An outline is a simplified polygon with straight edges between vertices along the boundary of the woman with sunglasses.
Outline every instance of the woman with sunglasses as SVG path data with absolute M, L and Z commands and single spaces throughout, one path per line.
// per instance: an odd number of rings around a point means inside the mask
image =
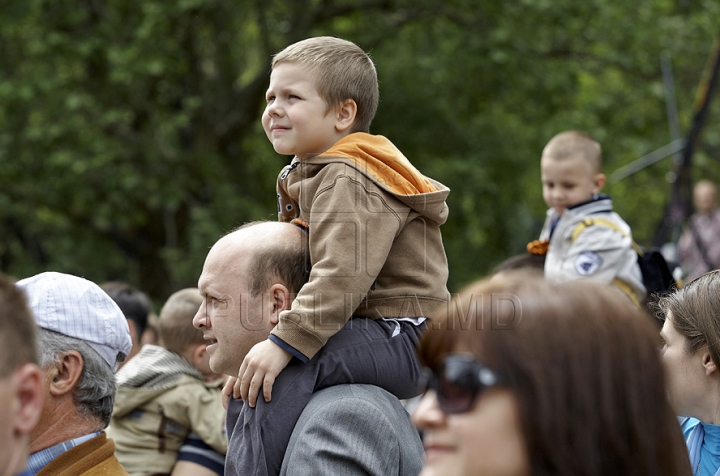
M 413 421 L 422 432 L 427 457 L 421 476 L 520 476 L 531 475 L 604 476 L 613 475 L 662 476 L 691 475 L 688 457 L 677 420 L 667 400 L 659 354 L 659 337 L 649 318 L 611 287 L 582 281 L 554 284 L 527 273 L 510 272 L 467 287 L 425 334 L 418 349 L 422 360 L 428 368 L 428 389 L 414 413 Z
M 656 306 L 657 314 L 664 322 L 661 334 L 663 341 L 662 359 L 666 369 L 670 401 L 677 414 L 682 416 L 682 427 L 687 443 L 693 474 L 700 476 L 720 475 L 720 372 L 716 364 L 720 361 L 720 271 L 712 271 L 692 281 L 674 293 L 660 298 Z

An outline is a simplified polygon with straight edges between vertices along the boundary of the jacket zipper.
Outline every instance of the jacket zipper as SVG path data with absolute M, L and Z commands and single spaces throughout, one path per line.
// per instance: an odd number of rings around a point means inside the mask
M 281 181 L 284 181 L 285 179 L 291 171 L 295 169 L 300 163 L 300 161 L 297 161 L 290 165 L 290 167 L 285 170 L 282 174 L 280 178 Z

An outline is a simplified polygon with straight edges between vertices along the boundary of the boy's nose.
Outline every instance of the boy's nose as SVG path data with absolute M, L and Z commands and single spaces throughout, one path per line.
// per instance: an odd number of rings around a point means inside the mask
M 267 105 L 266 109 L 266 113 L 270 116 L 280 116 L 281 114 L 281 109 L 278 105 L 276 100 L 272 103 Z

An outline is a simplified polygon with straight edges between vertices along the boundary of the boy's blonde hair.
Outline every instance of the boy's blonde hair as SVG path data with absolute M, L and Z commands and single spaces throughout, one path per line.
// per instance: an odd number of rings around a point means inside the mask
M 556 160 L 562 160 L 576 157 L 580 157 L 587 161 L 591 166 L 594 173 L 600 173 L 602 164 L 602 152 L 600 144 L 588 134 L 584 132 L 575 130 L 568 130 L 560 133 L 551 138 L 543 150 L 542 156 Z
M 179 355 L 184 355 L 191 346 L 204 343 L 203 332 L 193 326 L 192 321 L 204 300 L 197 288 L 185 288 L 171 295 L 161 309 L 158 320 L 159 345 Z
M 370 125 L 377 110 L 379 99 L 379 89 L 375 65 L 367 54 L 354 43 L 338 38 L 326 36 L 311 38 L 297 42 L 285 48 L 273 57 L 272 65 L 273 69 L 282 63 L 296 63 L 308 68 L 310 72 L 316 76 L 316 88 L 330 108 L 338 106 L 348 99 L 354 100 L 357 105 L 357 111 L 355 121 L 352 127 L 352 132 L 369 132 Z

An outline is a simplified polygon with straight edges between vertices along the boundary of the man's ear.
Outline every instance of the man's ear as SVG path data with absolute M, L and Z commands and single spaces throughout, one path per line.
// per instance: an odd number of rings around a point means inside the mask
M 594 193 L 599 193 L 602 189 L 604 186 L 606 182 L 606 177 L 603 173 L 598 173 L 593 177 Z
M 29 434 L 31 430 L 35 427 L 39 420 L 42 410 L 44 391 L 43 380 L 44 382 L 44 373 L 36 364 L 28 363 L 22 366 L 13 373 L 12 378 L 12 382 L 14 390 L 13 399 L 13 430 L 19 434 Z
M 335 112 L 336 116 L 336 120 L 335 127 L 338 132 L 343 132 L 350 128 L 354 123 L 357 112 L 357 103 L 352 99 L 347 99 L 337 107 Z
M 712 358 L 708 349 L 706 348 L 701 350 L 702 354 L 702 360 L 703 366 L 705 370 L 706 375 L 709 376 L 713 373 L 717 371 L 717 367 Z
M 60 361 L 52 364 L 47 368 L 47 373 L 50 378 L 49 391 L 52 396 L 61 396 L 72 392 L 76 386 L 82 372 L 84 364 L 83 358 L 79 352 L 75 350 L 71 350 L 66 353 L 61 355 Z
M 290 293 L 287 287 L 279 283 L 275 283 L 269 290 L 270 300 L 270 322 L 275 326 L 279 321 L 279 314 L 283 311 L 290 309 L 292 301 L 291 300 Z

